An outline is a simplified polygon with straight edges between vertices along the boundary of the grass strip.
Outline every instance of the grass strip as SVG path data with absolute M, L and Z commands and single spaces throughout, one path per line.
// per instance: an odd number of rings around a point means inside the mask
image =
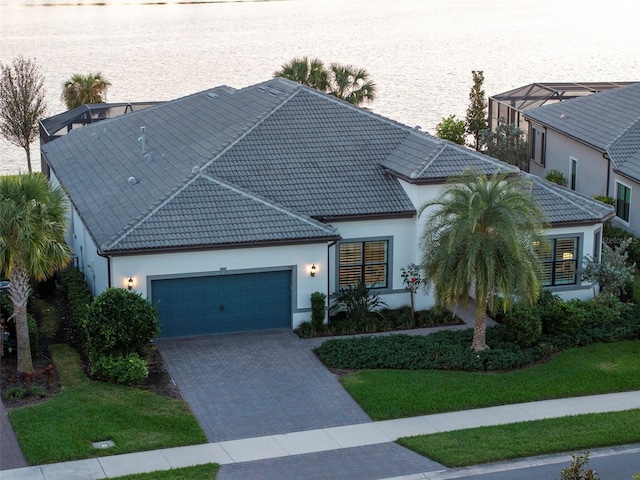
M 10 411 L 9 416 L 27 461 L 32 465 L 88 458 L 202 443 L 208 440 L 185 402 L 172 399 L 134 388 L 88 380 L 83 373 L 77 352 L 65 345 L 56 345 L 51 348 L 52 357 L 61 377 L 62 391 L 48 402 Z M 116 446 L 108 449 L 95 449 L 91 443 L 101 440 L 113 440 Z
M 501 373 L 480 373 L 425 370 L 366 370 L 343 376 L 340 381 L 345 388 L 374 420 L 381 420 L 541 400 L 635 390 L 640 389 L 640 341 L 628 341 L 606 344 L 595 344 L 562 352 L 548 362 L 520 370 Z
M 422 455 L 451 468 L 554 453 L 634 443 L 640 442 L 640 409 L 618 412 L 589 414 L 487 427 L 482 427 L 435 434 L 400 438 L 398 443 Z
M 117 480 L 197 480 L 215 480 L 220 465 L 212 463 L 213 464 L 207 464 L 189 467 L 179 468 L 140 474 L 136 474 L 117 477 Z

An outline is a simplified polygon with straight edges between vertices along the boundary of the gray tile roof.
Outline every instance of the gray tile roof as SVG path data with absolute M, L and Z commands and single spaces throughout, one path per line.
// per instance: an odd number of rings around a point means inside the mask
M 457 145 L 436 138 L 284 79 L 274 79 L 238 90 L 222 86 L 139 111 L 82 127 L 41 147 L 52 170 L 68 194 L 96 244 L 106 253 L 124 253 L 139 250 L 213 248 L 261 243 L 324 241 L 338 238 L 337 231 L 317 221 L 382 216 L 414 216 L 415 209 L 397 177 L 416 183 L 442 180 L 471 166 L 484 173 L 518 169 Z M 139 140 L 141 127 L 145 127 L 145 153 Z M 582 211 L 580 221 L 590 219 L 591 212 Z M 578 211 L 565 215 L 577 221 Z
M 616 170 L 635 179 L 640 181 L 640 138 L 638 134 L 638 124 L 640 120 L 640 83 L 635 83 L 630 85 L 563 102 L 526 111 L 525 116 L 586 144 L 603 153 L 607 153 L 611 159 Z
M 584 223 L 590 223 L 599 222 L 611 218 L 615 212 L 614 207 L 595 200 L 591 198 L 531 174 L 523 173 L 532 183 L 532 193 L 546 214 L 548 222 L 556 226 L 563 224 Z

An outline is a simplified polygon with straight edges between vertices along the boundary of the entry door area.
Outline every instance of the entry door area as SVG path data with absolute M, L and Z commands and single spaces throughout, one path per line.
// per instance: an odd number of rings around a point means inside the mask
M 288 328 L 292 327 L 291 306 L 291 270 L 254 273 L 215 275 L 151 280 L 151 293 L 152 303 L 157 307 L 161 328 L 160 337 L 188 336 L 280 328 Z

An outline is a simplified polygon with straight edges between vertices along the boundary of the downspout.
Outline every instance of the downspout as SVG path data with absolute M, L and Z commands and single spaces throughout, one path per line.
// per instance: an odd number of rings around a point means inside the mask
M 99 249 L 96 250 L 97 255 L 102 257 L 106 259 L 107 260 L 108 278 L 108 288 L 112 288 L 111 269 L 111 265 L 110 258 L 112 258 L 106 255 L 102 254 L 101 254 Z
M 329 310 L 331 302 L 330 295 L 331 295 L 330 286 L 330 248 L 336 245 L 337 241 L 334 241 L 327 245 L 327 322 L 329 322 Z
M 610 195 L 609 196 L 610 186 L 609 188 L 610 182 L 611 161 L 611 160 L 606 152 L 602 154 L 604 155 L 603 156 L 607 161 L 607 170 L 606 191 L 606 196 L 609 197 Z

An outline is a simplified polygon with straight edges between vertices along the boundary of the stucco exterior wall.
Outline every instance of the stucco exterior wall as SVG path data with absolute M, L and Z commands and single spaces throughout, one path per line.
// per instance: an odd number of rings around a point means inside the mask
M 301 322 L 310 319 L 310 295 L 317 290 L 326 294 L 328 283 L 328 270 L 326 265 L 327 244 L 294 245 L 254 248 L 244 248 L 220 250 L 113 257 L 111 266 L 112 286 L 126 288 L 129 277 L 133 279 L 133 289 L 151 301 L 150 285 L 153 278 L 167 278 L 178 276 L 247 273 L 268 270 L 292 269 L 292 315 L 294 328 Z M 316 264 L 316 273 L 314 277 L 309 276 L 312 264 Z
M 629 221 L 627 222 L 617 216 L 612 219 L 612 223 L 613 225 L 627 230 L 637 236 L 640 236 L 640 184 L 626 177 L 613 172 L 612 172 L 610 180 L 610 196 L 615 198 L 617 194 L 617 183 L 619 182 L 627 187 L 631 188 L 631 203 L 629 213 Z

